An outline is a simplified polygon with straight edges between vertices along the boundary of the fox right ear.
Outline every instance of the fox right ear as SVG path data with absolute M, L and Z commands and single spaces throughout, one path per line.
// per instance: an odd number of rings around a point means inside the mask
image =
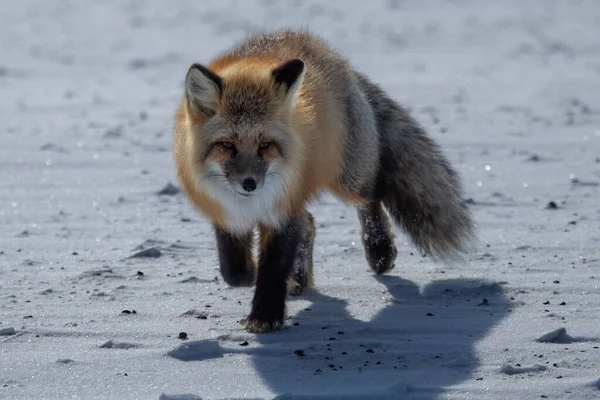
M 216 74 L 200 64 L 193 64 L 188 71 L 186 78 L 185 87 L 189 103 L 193 111 L 211 115 L 215 113 L 218 105 L 220 96 L 222 91 L 223 83 L 222 79 Z
M 285 86 L 287 92 L 294 89 L 294 86 L 298 86 L 301 82 L 301 78 L 304 70 L 305 65 L 303 61 L 299 59 L 292 59 L 282 64 L 275 68 L 272 72 L 273 77 L 277 83 Z
M 303 80 L 305 64 L 301 59 L 292 59 L 278 66 L 272 70 L 272 76 L 276 83 L 284 87 L 285 89 L 285 95 L 282 108 L 284 110 L 290 110 L 294 105 L 297 99 Z

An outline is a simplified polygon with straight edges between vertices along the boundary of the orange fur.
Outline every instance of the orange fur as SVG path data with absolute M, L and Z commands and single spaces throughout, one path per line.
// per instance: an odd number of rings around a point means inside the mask
M 282 117 L 289 130 L 296 150 L 288 162 L 288 169 L 294 172 L 293 184 L 288 187 L 284 196 L 277 202 L 281 213 L 286 216 L 300 216 L 307 203 L 314 199 L 320 191 L 329 190 L 344 201 L 358 204 L 363 202 L 362 197 L 346 190 L 338 183 L 345 140 L 344 112 L 343 106 L 335 95 L 323 89 L 322 76 L 310 70 L 299 91 L 298 97 L 292 112 Z M 194 159 L 190 156 L 188 147 L 193 145 L 195 135 L 201 135 L 205 118 L 191 112 L 187 97 L 183 98 L 177 113 L 175 128 L 175 157 L 177 161 L 179 175 L 186 193 L 194 204 L 211 220 L 222 227 L 227 224 L 219 201 L 194 184 L 193 178 L 195 173 Z M 272 55 L 257 57 L 237 57 L 227 53 L 209 64 L 208 68 L 222 78 L 228 91 L 241 90 L 235 97 L 244 96 L 243 87 L 260 87 L 264 97 L 275 99 L 282 95 L 273 84 L 270 73 L 273 68 L 287 59 Z M 271 116 L 279 110 L 268 110 Z M 221 109 L 226 109 L 228 104 L 220 104 Z
M 205 192 L 198 189 L 195 180 L 195 176 L 191 150 L 185 141 L 189 140 L 193 132 L 189 132 L 189 125 L 202 123 L 189 114 L 186 98 L 181 103 L 176 116 L 175 128 L 174 155 L 178 176 L 184 191 L 195 206 L 218 225 L 223 227 L 225 222 L 222 208 L 220 204 Z

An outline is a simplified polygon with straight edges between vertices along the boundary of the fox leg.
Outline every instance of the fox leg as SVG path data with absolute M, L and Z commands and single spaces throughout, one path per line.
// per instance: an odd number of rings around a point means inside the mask
M 270 332 L 282 327 L 285 315 L 285 304 L 287 288 L 287 281 L 293 270 L 298 248 L 302 234 L 302 217 L 290 220 L 282 226 L 275 229 L 263 226 L 260 227 L 261 238 L 260 243 L 260 253 L 258 265 L 258 273 L 255 292 L 252 304 L 251 312 L 246 321 L 245 328 L 248 332 L 257 333 Z
M 214 228 L 216 237 L 221 274 L 225 282 L 232 286 L 251 286 L 254 284 L 256 272 L 255 264 L 252 257 L 252 233 L 241 235 L 237 235 L 227 232 L 216 226 Z
M 362 231 L 362 241 L 365 251 L 367 260 L 372 270 L 378 274 L 383 274 L 393 269 L 397 251 L 394 241 L 394 236 L 392 232 L 390 221 L 382 206 L 381 201 L 374 201 L 358 207 L 357 211 Z
M 288 293 L 293 296 L 297 296 L 303 293 L 304 289 L 312 287 L 314 282 L 313 273 L 313 253 L 315 233 L 315 229 L 314 218 L 308 211 L 304 211 L 301 221 L 301 232 L 291 276 L 288 280 Z

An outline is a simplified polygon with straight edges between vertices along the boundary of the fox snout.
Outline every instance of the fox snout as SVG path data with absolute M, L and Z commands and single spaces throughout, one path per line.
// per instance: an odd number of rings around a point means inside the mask
M 230 181 L 234 186 L 237 193 L 243 196 L 249 196 L 262 187 L 264 183 L 264 176 L 253 174 L 248 174 L 242 173 L 235 176 L 230 176 Z
M 226 174 L 235 187 L 236 191 L 242 195 L 250 195 L 254 192 L 262 187 L 268 166 L 266 162 L 250 152 L 240 152 L 223 166 Z

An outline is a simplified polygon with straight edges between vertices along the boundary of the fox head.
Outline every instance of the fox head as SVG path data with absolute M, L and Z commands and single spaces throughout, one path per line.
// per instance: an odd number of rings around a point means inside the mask
M 280 64 L 272 65 L 261 63 L 244 62 L 230 65 L 216 72 L 199 64 L 192 65 L 188 71 L 185 83 L 188 118 L 188 126 L 192 136 L 187 141 L 192 147 L 192 157 L 199 185 L 218 189 L 218 195 L 230 195 L 240 199 L 279 193 L 290 184 L 290 160 L 297 151 L 297 141 L 290 130 L 288 122 L 302 83 L 304 71 L 304 61 L 295 59 Z

